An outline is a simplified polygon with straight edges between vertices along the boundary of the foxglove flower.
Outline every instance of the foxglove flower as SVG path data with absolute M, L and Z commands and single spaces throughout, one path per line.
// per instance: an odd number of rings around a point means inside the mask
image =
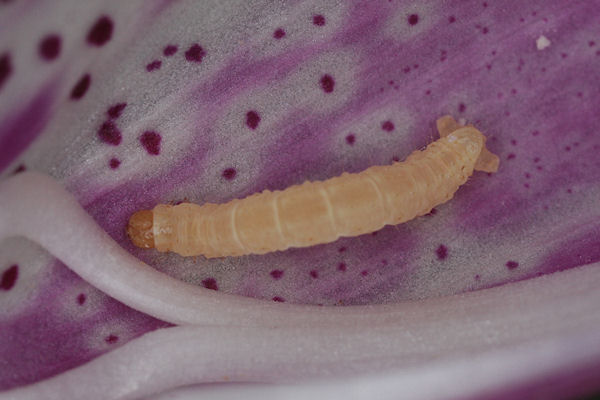
M 598 1 L 452 1 L 242 2 L 147 0 L 84 2 L 73 0 L 5 0 L 0 2 L 0 351 L 0 398 L 193 398 L 197 395 L 275 399 L 290 393 L 344 398 L 360 393 L 375 398 L 489 398 L 532 395 L 559 399 L 600 390 L 600 265 L 600 113 L 600 41 Z M 272 190 L 397 161 L 436 138 L 435 120 L 446 113 L 473 124 L 488 136 L 488 147 L 502 158 L 498 174 L 476 173 L 451 201 L 408 223 L 329 244 L 257 256 L 204 260 L 134 248 L 124 230 L 132 212 L 170 201 L 222 202 L 267 189 Z M 231 381 L 269 383 L 265 385 L 202 385 Z

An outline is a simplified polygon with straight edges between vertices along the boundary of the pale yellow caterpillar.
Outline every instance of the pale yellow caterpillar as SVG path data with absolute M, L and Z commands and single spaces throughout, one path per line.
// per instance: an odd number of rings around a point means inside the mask
M 305 182 L 280 191 L 266 191 L 222 204 L 207 203 L 203 205 L 184 203 L 177 205 L 157 205 L 154 209 L 136 212 L 129 220 L 127 231 L 134 244 L 144 248 L 155 248 L 161 252 L 172 251 L 184 256 L 203 255 L 208 258 L 266 253 L 293 247 L 303 247 L 332 242 L 341 237 L 355 236 L 376 231 L 387 225 L 399 224 L 428 213 L 434 207 L 451 199 L 460 186 L 465 183 L 474 170 L 496 172 L 500 159 L 485 148 L 485 136 L 472 126 L 461 126 L 449 115 L 436 120 L 441 138 L 421 150 L 414 151 L 405 161 L 385 166 L 374 166 L 355 174 L 344 173 L 340 176 L 323 181 Z

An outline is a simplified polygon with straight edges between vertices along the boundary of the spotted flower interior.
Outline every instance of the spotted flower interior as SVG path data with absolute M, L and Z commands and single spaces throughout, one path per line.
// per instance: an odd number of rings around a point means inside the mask
M 197 287 L 269 302 L 330 307 L 415 303 L 535 279 L 600 261 L 600 113 L 600 33 L 597 1 L 419 1 L 277 2 L 254 0 L 246 2 L 146 0 L 87 2 L 72 0 L 0 0 L 0 185 L 33 170 L 49 175 L 63 186 L 109 236 L 129 253 L 166 276 Z M 180 201 L 221 203 L 265 190 L 280 190 L 307 180 L 320 180 L 400 160 L 438 138 L 434 121 L 447 113 L 463 124 L 471 123 L 487 135 L 487 147 L 501 158 L 497 174 L 475 173 L 451 201 L 410 222 L 365 235 L 311 247 L 267 254 L 215 259 L 189 258 L 135 247 L 126 235 L 127 220 L 137 210 Z M 13 211 L 0 204 L 0 291 L 0 390 L 13 389 L 70 371 L 170 323 L 131 308 L 93 286 L 35 242 L 13 235 L 3 216 Z M 57 246 L 69 250 L 79 232 L 72 226 Z M 598 311 L 582 316 L 600 327 Z M 53 227 L 41 224 L 40 232 L 52 233 Z M 293 370 L 280 380 L 295 380 Z M 273 347 L 294 343 L 274 340 Z

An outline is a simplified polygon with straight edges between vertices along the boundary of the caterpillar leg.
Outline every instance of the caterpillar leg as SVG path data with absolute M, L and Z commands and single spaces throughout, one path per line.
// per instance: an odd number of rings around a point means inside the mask
M 491 152 L 484 146 L 476 163 L 473 170 L 493 173 L 498 170 L 499 162 L 499 157 Z M 436 120 L 436 126 L 441 138 L 448 136 L 453 132 L 464 127 L 459 124 L 452 116 L 446 115 Z

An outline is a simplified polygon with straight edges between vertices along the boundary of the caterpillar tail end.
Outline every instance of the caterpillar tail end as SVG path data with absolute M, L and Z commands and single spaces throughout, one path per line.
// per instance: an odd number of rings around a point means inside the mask
M 149 249 L 155 247 L 153 228 L 153 214 L 152 210 L 141 210 L 132 215 L 129 220 L 127 229 L 127 233 L 132 242 L 138 247 Z
M 475 164 L 474 170 L 492 173 L 497 172 L 499 165 L 499 157 L 488 150 L 485 146 L 482 149 L 478 159 Z M 441 137 L 447 136 L 451 133 L 463 127 L 450 115 L 446 115 L 439 118 L 436 122 L 437 129 Z

